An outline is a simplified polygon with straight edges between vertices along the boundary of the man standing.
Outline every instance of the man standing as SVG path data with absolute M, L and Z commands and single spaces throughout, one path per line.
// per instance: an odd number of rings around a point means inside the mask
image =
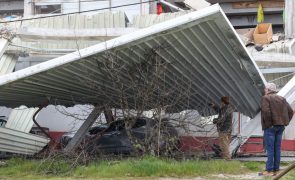
M 231 158 L 231 156 L 229 152 L 229 145 L 231 141 L 232 125 L 232 114 L 234 110 L 233 109 L 230 103 L 229 97 L 227 96 L 223 96 L 221 99 L 221 105 L 219 109 L 219 107 L 212 104 L 211 105 L 218 113 L 218 118 L 214 119 L 212 123 L 216 124 L 219 137 L 219 143 L 222 153 L 221 151 L 222 157 L 226 160 L 230 160 Z
M 264 132 L 264 140 L 267 156 L 266 166 L 265 171 L 260 174 L 266 176 L 272 176 L 280 170 L 280 161 L 281 149 L 280 151 L 281 145 L 282 135 L 285 128 L 289 123 L 293 116 L 293 111 L 290 105 L 286 100 L 286 99 L 276 94 L 276 85 L 273 83 L 268 83 L 265 87 L 264 91 L 265 95 L 262 97 L 261 104 L 261 121 L 262 129 Z

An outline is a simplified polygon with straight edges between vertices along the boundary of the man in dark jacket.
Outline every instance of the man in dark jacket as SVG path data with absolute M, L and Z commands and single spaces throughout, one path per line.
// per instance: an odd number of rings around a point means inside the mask
M 281 145 L 282 135 L 286 126 L 288 125 L 293 116 L 293 111 L 290 105 L 286 100 L 286 99 L 276 94 L 276 85 L 273 83 L 268 83 L 265 87 L 264 92 L 266 94 L 262 97 L 261 104 L 261 120 L 262 130 L 264 130 L 264 139 L 267 156 L 266 167 L 265 171 L 260 174 L 268 176 L 274 175 L 278 171 L 280 167 L 280 159 L 281 149 L 280 151 Z
M 221 153 L 223 158 L 227 160 L 231 160 L 231 156 L 229 152 L 229 146 L 231 141 L 232 125 L 232 115 L 234 110 L 232 106 L 229 101 L 229 97 L 227 96 L 225 96 L 221 98 L 221 106 L 219 107 L 212 104 L 212 106 L 218 113 L 218 118 L 214 119 L 213 123 L 216 124 L 218 132 L 219 138 L 219 144 L 222 152 Z

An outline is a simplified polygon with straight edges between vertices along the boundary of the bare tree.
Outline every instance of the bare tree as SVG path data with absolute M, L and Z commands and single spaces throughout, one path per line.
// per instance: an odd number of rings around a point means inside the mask
M 162 43 L 161 46 L 145 49 L 143 56 L 137 54 L 132 48 L 128 48 L 125 52 L 113 50 L 103 54 L 99 57 L 90 60 L 95 62 L 94 66 L 101 75 L 101 77 L 91 78 L 95 75 L 86 69 L 87 74 L 85 78 L 78 80 L 87 85 L 94 93 L 91 98 L 94 99 L 99 99 L 99 102 L 94 102 L 109 111 L 115 112 L 116 115 L 111 122 L 104 122 L 100 121 L 100 123 L 112 123 L 120 118 L 124 123 L 124 128 L 132 146 L 133 155 L 149 154 L 158 156 L 163 155 L 170 155 L 181 150 L 181 146 L 178 134 L 180 133 L 195 136 L 206 137 L 203 139 L 194 139 L 202 150 L 203 154 L 207 155 L 207 150 L 215 143 L 213 138 L 217 135 L 215 127 L 212 123 L 211 117 L 203 118 L 207 115 L 212 115 L 212 110 L 207 106 L 197 105 L 198 113 L 187 113 L 192 111 L 183 111 L 181 116 L 180 110 L 189 110 L 191 98 L 193 94 L 193 89 L 192 82 L 188 82 L 186 77 L 173 71 L 174 60 L 164 59 L 160 55 L 162 51 L 170 47 Z M 137 118 L 148 117 L 146 126 L 144 139 L 139 139 L 132 130 L 136 123 Z M 85 146 L 80 149 L 95 149 L 95 142 L 106 132 L 102 131 L 91 138 L 90 142 L 83 142 Z M 138 56 L 137 60 L 132 59 L 123 61 L 122 58 L 128 56 Z M 98 78 L 103 84 L 95 82 Z M 81 101 L 85 100 L 87 97 L 81 97 Z M 207 97 L 209 103 L 211 97 Z M 72 116 L 71 114 L 63 113 Z M 92 144 L 91 146 L 86 144 Z

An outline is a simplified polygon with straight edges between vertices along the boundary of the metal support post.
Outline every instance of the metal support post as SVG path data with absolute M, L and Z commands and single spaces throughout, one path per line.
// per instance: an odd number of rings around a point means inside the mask
M 71 152 L 75 150 L 76 148 L 81 142 L 86 133 L 95 121 L 98 118 L 102 111 L 101 107 L 95 107 L 85 121 L 82 125 L 78 130 L 67 146 L 65 147 L 64 152 Z

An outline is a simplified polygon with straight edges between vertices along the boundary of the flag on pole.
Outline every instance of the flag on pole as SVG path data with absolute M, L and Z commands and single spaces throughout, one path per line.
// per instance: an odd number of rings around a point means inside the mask
M 263 9 L 261 4 L 259 4 L 258 8 L 257 17 L 257 21 L 258 23 L 262 23 L 264 20 L 264 16 Z

